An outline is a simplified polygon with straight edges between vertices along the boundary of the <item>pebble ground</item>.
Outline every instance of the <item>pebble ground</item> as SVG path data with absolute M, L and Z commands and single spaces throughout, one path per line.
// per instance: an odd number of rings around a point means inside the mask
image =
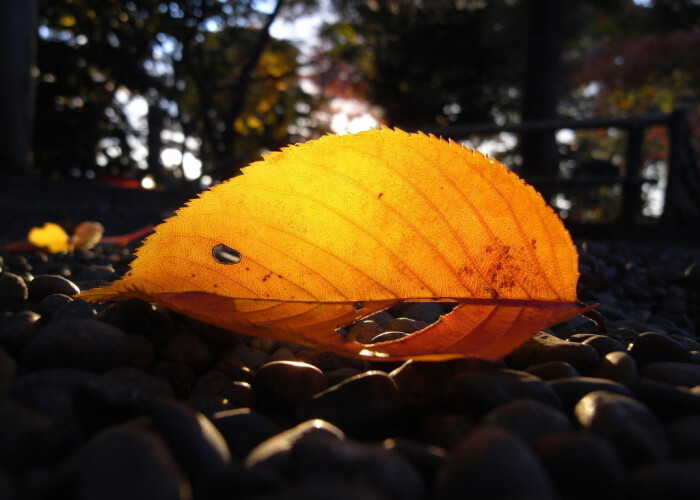
M 580 299 L 599 303 L 607 332 L 583 317 L 547 329 L 499 363 L 464 360 L 436 363 L 370 363 L 289 344 L 247 337 L 220 330 L 135 299 L 99 307 L 73 298 L 77 291 L 108 283 L 124 273 L 132 257 L 129 249 L 99 249 L 66 255 L 2 255 L 0 278 L 0 499 L 402 499 L 609 498 L 700 498 L 700 258 L 696 252 L 599 242 L 581 243 Z M 446 307 L 428 303 L 401 305 L 348 329 L 347 335 L 369 342 L 405 335 L 437 319 Z

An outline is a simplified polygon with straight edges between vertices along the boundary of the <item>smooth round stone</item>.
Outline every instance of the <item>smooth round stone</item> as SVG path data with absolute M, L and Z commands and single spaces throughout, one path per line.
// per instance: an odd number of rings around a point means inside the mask
M 24 394 L 31 393 L 38 390 L 47 389 L 57 389 L 64 390 L 71 394 L 90 386 L 98 375 L 90 371 L 70 368 L 61 368 L 57 369 L 50 369 L 32 372 L 26 372 L 19 375 L 15 380 L 12 386 L 12 397 L 21 401 Z
M 656 463 L 638 469 L 631 474 L 630 485 L 627 498 L 642 499 L 697 499 L 700 491 L 700 459 L 690 461 L 679 461 Z
M 650 379 L 675 385 L 679 385 L 691 388 L 700 384 L 700 365 L 686 363 L 672 362 L 653 362 L 644 366 L 642 370 L 642 376 Z
M 73 319 L 92 319 L 96 317 L 97 313 L 94 305 L 85 301 L 77 299 L 60 307 L 54 312 L 51 318 L 51 321 L 59 321 Z
M 600 356 L 594 348 L 588 345 L 564 341 L 553 335 L 543 332 L 538 332 L 533 338 L 511 353 L 506 359 L 507 363 L 514 369 L 524 369 L 534 365 L 550 361 L 564 361 L 572 365 L 581 373 L 586 373 L 598 363 Z
M 479 427 L 460 441 L 448 456 L 438 473 L 438 480 L 436 490 L 432 498 L 439 500 L 475 498 L 492 499 L 534 498 L 542 499 L 556 498 L 556 493 L 546 471 L 538 459 L 524 442 L 503 429 L 492 427 Z
M 262 411 L 290 413 L 295 412 L 298 404 L 325 390 L 328 386 L 327 378 L 321 370 L 314 366 L 307 363 L 291 361 L 273 361 L 265 364 L 258 369 L 253 380 L 252 385 L 256 395 L 256 401 L 258 408 Z
M 409 430 L 409 435 L 422 442 L 447 449 L 453 448 L 458 441 L 474 428 L 474 424 L 473 419 L 461 412 L 460 413 L 435 410 L 426 412 L 418 416 Z
M 233 381 L 227 377 L 224 373 L 217 370 L 212 370 L 199 377 L 190 393 L 190 397 L 207 397 L 227 400 L 231 408 L 246 407 L 250 407 L 254 405 L 256 399 L 256 395 L 249 383 L 240 381 Z
M 411 335 L 404 332 L 398 331 L 385 331 L 371 339 L 370 344 L 374 344 L 384 342 L 401 339 Z
M 239 364 L 255 370 L 268 360 L 269 356 L 265 351 L 252 348 L 242 343 L 234 348 L 225 352 L 221 359 L 227 362 L 231 362 Z
M 337 427 L 326 421 L 319 419 L 313 419 L 303 422 L 294 427 L 273 436 L 262 442 L 250 451 L 245 460 L 246 467 L 254 467 L 269 461 L 279 454 L 287 452 L 292 449 L 297 442 L 304 439 L 330 439 L 334 441 L 339 441 L 345 439 L 344 433 Z
M 115 426 L 104 431 L 93 438 L 79 454 L 75 487 L 76 498 L 87 500 L 98 498 L 106 500 L 139 499 L 164 500 L 187 500 L 193 498 L 190 484 L 161 438 L 155 434 L 134 426 Z
M 96 320 L 84 319 L 76 319 L 50 323 L 37 332 L 29 341 L 22 352 L 21 361 L 23 366 L 34 369 L 57 368 L 67 367 L 88 369 L 96 371 L 102 371 L 125 364 L 128 359 L 129 348 L 127 335 L 119 329 L 111 325 Z
M 165 360 L 170 361 L 178 361 L 183 363 L 197 373 L 201 373 L 210 366 L 213 358 L 213 353 L 206 343 L 196 335 L 188 332 L 181 332 L 169 339 L 162 350 L 162 355 Z
M 38 302 L 47 296 L 53 294 L 61 294 L 71 296 L 78 294 L 81 290 L 73 282 L 64 277 L 59 275 L 43 274 L 35 277 L 28 285 L 28 293 L 30 300 Z
M 76 280 L 87 281 L 95 280 L 112 281 L 116 276 L 115 269 L 110 265 L 89 264 L 83 267 L 75 277 Z
M 690 363 L 692 359 L 690 352 L 680 343 L 665 335 L 654 332 L 647 332 L 639 334 L 629 348 L 630 353 L 640 366 L 659 361 L 670 361 L 686 363 Z
M 173 395 L 173 388 L 164 380 L 139 369 L 127 366 L 110 369 L 97 377 L 89 386 L 89 391 L 107 404 L 119 408 L 132 408 L 137 411 L 143 411 L 148 408 L 159 398 Z
M 225 440 L 215 426 L 202 414 L 194 411 L 187 405 L 179 401 L 171 399 L 160 399 L 154 405 L 150 413 L 153 427 L 166 442 L 183 469 L 193 481 L 197 481 L 211 472 L 224 467 L 231 462 L 231 455 Z
M 524 371 L 545 381 L 580 376 L 579 372 L 570 364 L 564 361 L 551 361 L 531 366 Z
M 378 313 L 374 314 L 367 319 L 374 321 L 379 324 L 382 329 L 392 320 L 396 317 L 388 311 L 385 310 Z
M 279 345 L 279 341 L 272 339 L 252 337 L 248 342 L 249 347 L 266 352 L 266 353 L 271 354 L 276 350 Z
M 167 310 L 163 307 L 148 303 L 139 299 L 130 299 L 123 301 L 118 301 L 110 305 L 98 314 L 98 319 L 115 326 L 127 333 L 137 333 L 148 337 L 154 344 L 159 346 L 163 344 L 175 334 L 173 322 Z
M 636 361 L 626 352 L 615 351 L 609 353 L 604 356 L 596 367 L 591 373 L 592 377 L 611 380 L 629 387 L 635 384 L 638 379 L 638 373 Z
M 297 352 L 297 360 L 311 364 L 319 368 L 325 373 L 329 371 L 341 368 L 354 368 L 364 372 L 370 369 L 369 363 L 365 360 L 347 357 L 322 349 L 315 349 L 311 351 L 301 350 Z
M 36 312 L 42 316 L 46 320 L 50 318 L 59 308 L 73 301 L 72 297 L 64 294 L 51 294 L 43 298 L 36 306 Z
M 175 396 L 179 398 L 186 398 L 189 394 L 197 378 L 194 372 L 182 362 L 175 362 L 163 361 L 155 364 L 150 370 L 150 373 L 167 381 L 173 387 Z
M 240 363 L 234 361 L 230 359 L 225 358 L 218 361 L 214 369 L 223 372 L 230 380 L 252 383 L 255 373 L 252 369 Z
M 583 345 L 588 345 L 594 348 L 602 357 L 611 352 L 620 351 L 626 351 L 625 347 L 619 342 L 609 337 L 602 335 L 594 335 L 583 341 Z
M 17 364 L 13 357 L 8 354 L 1 346 L 0 349 L 0 397 L 7 394 L 16 374 L 17 368 Z
M 245 459 L 252 449 L 264 441 L 281 432 L 281 428 L 276 424 L 263 415 L 248 408 L 238 408 L 214 413 L 211 418 L 211 422 L 215 425 L 226 441 L 231 454 L 241 460 Z
M 152 366 L 155 360 L 156 349 L 154 345 L 148 338 L 143 335 L 137 334 L 130 334 L 128 337 L 129 350 L 128 359 L 128 364 L 134 367 L 145 370 Z
M 462 372 L 466 372 L 469 367 L 469 360 L 458 360 L 442 362 L 424 362 L 409 360 L 391 372 L 390 376 L 396 383 L 403 396 L 412 402 L 418 403 L 433 400 L 441 399 L 447 396 L 449 388 L 449 382 L 452 377 Z
M 609 380 L 591 377 L 582 377 L 580 376 L 550 381 L 548 384 L 559 397 L 566 411 L 570 412 L 574 407 L 585 395 L 595 391 L 603 390 L 629 396 L 631 396 L 630 390 L 626 387 L 616 382 Z
M 408 318 L 427 324 L 431 324 L 437 321 L 442 314 L 446 314 L 440 302 L 412 302 L 402 312 L 403 317 Z
M 378 371 L 369 371 L 346 380 L 315 395 L 299 405 L 299 415 L 304 419 L 319 418 L 336 425 L 351 435 L 359 437 L 380 437 L 394 426 L 393 417 L 402 407 L 402 401 L 398 388 L 395 383 L 386 373 Z
M 422 477 L 424 482 L 429 489 L 433 487 L 437 477 L 437 471 L 443 464 L 447 455 L 446 451 L 442 448 L 402 438 L 391 438 L 385 440 L 382 444 L 384 449 L 392 451 L 401 455 L 419 472 Z
M 293 351 L 286 347 L 280 347 L 271 354 L 268 358 L 268 362 L 277 361 L 296 361 L 296 356 Z
M 56 443 L 54 430 L 56 426 L 52 420 L 10 399 L 0 398 L 0 466 L 10 470 L 18 470 L 43 461 L 53 452 Z
M 673 420 L 666 425 L 666 435 L 670 445 L 671 453 L 671 457 L 675 459 L 700 459 L 700 414 L 692 414 Z
M 370 343 L 372 338 L 383 332 L 383 328 L 375 321 L 371 320 L 365 320 L 353 324 L 348 330 L 346 337 L 348 340 L 352 340 L 361 343 L 366 344 Z
M 594 391 L 583 397 L 576 406 L 574 410 L 575 415 L 582 427 L 590 430 L 604 437 L 614 445 L 626 463 L 636 465 L 662 460 L 668 456 L 668 443 L 665 436 L 663 427 L 654 414 L 644 405 L 637 400 L 631 397 L 606 391 Z
M 405 317 L 400 317 L 391 321 L 387 324 L 385 329 L 388 331 L 395 331 L 402 332 L 410 334 L 422 329 L 429 325 L 427 323 L 422 321 L 418 321 L 414 319 Z
M 24 346 L 34 335 L 40 326 L 40 315 L 32 311 L 22 311 L 17 313 L 0 313 L 0 346 L 4 347 L 9 353 L 18 354 Z
M 585 431 L 550 434 L 538 442 L 534 450 L 548 471 L 550 477 L 555 484 L 560 497 L 573 500 L 602 499 L 617 499 L 621 497 L 625 486 L 625 468 L 614 447 L 602 438 Z
M 459 411 L 473 412 L 480 415 L 497 406 L 517 398 L 531 398 L 558 408 L 560 404 L 559 397 L 544 381 L 532 375 L 521 371 L 502 369 L 497 371 L 469 372 L 455 376 L 450 383 L 450 401 Z
M 341 368 L 329 371 L 325 374 L 326 376 L 328 387 L 333 386 L 342 382 L 363 372 L 355 368 L 351 368 Z
M 548 405 L 532 399 L 516 399 L 501 405 L 486 413 L 480 422 L 480 426 L 493 426 L 502 428 L 523 439 L 526 443 L 531 444 L 552 433 L 568 431 L 571 427 L 571 423 L 567 417 L 558 410 Z
M 15 274 L 7 272 L 0 272 L 0 311 L 17 312 L 23 309 L 24 304 L 28 297 L 28 290 L 27 286 L 22 278 Z
M 670 419 L 694 413 L 700 413 L 700 393 L 696 393 L 684 387 L 656 381 L 645 378 L 641 378 L 634 388 L 635 397 L 651 408 L 654 412 L 662 418 L 666 418 Z

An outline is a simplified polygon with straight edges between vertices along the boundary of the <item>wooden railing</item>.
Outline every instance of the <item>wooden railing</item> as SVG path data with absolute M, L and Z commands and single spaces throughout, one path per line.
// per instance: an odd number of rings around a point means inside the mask
M 623 118 L 617 117 L 604 117 L 585 119 L 560 119 L 498 125 L 494 124 L 458 125 L 442 128 L 423 128 L 424 132 L 460 140 L 476 135 L 486 136 L 506 132 L 523 135 L 530 132 L 555 131 L 565 129 L 579 130 L 586 129 L 615 128 L 622 130 L 627 134 L 624 176 L 610 178 L 568 179 L 525 176 L 526 180 L 538 188 L 547 187 L 550 192 L 565 192 L 573 187 L 585 184 L 609 184 L 618 183 L 622 185 L 622 208 L 616 222 L 607 224 L 583 224 L 565 221 L 574 235 L 633 239 L 650 238 L 664 238 L 679 242 L 700 242 L 700 168 L 694 156 L 690 141 L 690 129 L 688 113 L 684 110 L 677 110 L 670 113 L 655 113 Z M 668 175 L 662 216 L 654 221 L 647 218 L 641 225 L 642 185 L 654 181 L 639 176 L 643 163 L 643 151 L 645 128 L 657 125 L 665 125 L 669 140 Z

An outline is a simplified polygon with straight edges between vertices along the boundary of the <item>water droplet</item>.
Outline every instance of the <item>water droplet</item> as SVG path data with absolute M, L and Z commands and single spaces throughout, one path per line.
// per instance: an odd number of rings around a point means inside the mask
M 219 244 L 214 246 L 212 250 L 212 254 L 214 258 L 218 263 L 225 264 L 235 264 L 241 261 L 242 256 L 240 252 L 231 248 L 224 244 Z
M 365 305 L 363 301 L 357 301 L 359 302 L 355 302 L 353 305 L 354 310 L 358 311 L 364 308 Z

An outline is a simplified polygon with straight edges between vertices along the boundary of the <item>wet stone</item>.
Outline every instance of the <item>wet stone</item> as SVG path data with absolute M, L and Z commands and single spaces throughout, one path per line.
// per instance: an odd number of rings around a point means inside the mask
M 615 351 L 607 354 L 603 357 L 591 374 L 593 377 L 611 380 L 629 387 L 635 384 L 638 378 L 637 365 L 634 359 L 625 352 Z
M 663 427 L 656 417 L 647 407 L 637 400 L 631 397 L 606 391 L 594 391 L 583 397 L 575 407 L 574 412 L 581 426 L 609 440 L 615 447 L 627 464 L 638 465 L 665 459 L 668 454 L 668 443 L 665 436 Z
M 81 290 L 73 282 L 62 276 L 58 275 L 43 274 L 35 277 L 28 285 L 28 292 L 30 300 L 38 302 L 47 296 L 53 294 L 61 294 L 71 296 L 78 294 Z
M 666 335 L 654 332 L 646 332 L 640 334 L 631 345 L 629 351 L 640 366 L 650 363 L 660 361 L 672 361 L 686 363 L 691 363 L 691 354 L 686 347 Z
M 565 410 L 569 413 L 579 401 L 586 395 L 592 392 L 601 390 L 624 395 L 630 396 L 631 392 L 628 388 L 611 380 L 589 377 L 584 377 L 580 376 L 550 381 L 548 384 L 559 397 Z
M 571 377 L 579 376 L 579 372 L 571 365 L 564 361 L 551 361 L 531 366 L 524 371 L 545 381 Z
M 259 413 L 248 408 L 235 409 L 217 412 L 212 415 L 211 420 L 224 438 L 232 455 L 240 460 L 244 459 L 250 452 L 254 448 L 264 441 L 281 432 L 281 428 L 271 420 Z
M 509 365 L 516 369 L 524 369 L 534 365 L 550 361 L 564 361 L 572 365 L 581 373 L 586 373 L 598 363 L 600 356 L 594 348 L 588 345 L 564 341 L 546 332 L 539 332 L 529 341 L 517 349 L 506 358 Z
M 40 321 L 41 317 L 37 313 L 30 311 L 22 311 L 17 313 L 0 313 L 0 346 L 4 347 L 10 354 L 18 354 L 27 342 L 33 337 L 40 327 Z
M 139 498 L 157 500 L 187 500 L 192 498 L 191 486 L 162 439 L 152 432 L 133 426 L 116 426 L 108 429 L 94 437 L 79 454 L 76 483 L 76 498 L 85 500 L 94 498 L 119 500 L 127 498 Z
M 256 395 L 256 405 L 262 412 L 273 412 L 294 413 L 298 404 L 325 390 L 328 386 L 327 378 L 321 370 L 314 366 L 307 363 L 290 361 L 273 361 L 265 364 L 259 368 L 253 380 L 252 385 Z
M 402 407 L 402 401 L 398 388 L 395 383 L 386 373 L 377 371 L 369 371 L 346 380 L 317 394 L 311 398 L 301 403 L 299 408 L 300 416 L 304 419 L 320 418 L 338 426 L 350 435 L 362 438 L 381 437 L 394 426 L 393 417 Z
M 532 399 L 516 399 L 492 409 L 482 419 L 479 425 L 500 427 L 523 439 L 527 444 L 532 444 L 552 433 L 568 431 L 571 427 L 571 422 L 562 412 L 548 405 Z
M 159 399 L 153 407 L 150 414 L 153 427 L 165 441 L 180 465 L 191 480 L 195 482 L 215 471 L 224 467 L 231 462 L 231 455 L 225 440 L 221 434 L 209 419 L 177 400 Z
M 23 309 L 25 301 L 28 297 L 28 290 L 27 286 L 22 278 L 15 274 L 7 272 L 0 272 L 0 311 L 17 312 Z
M 21 359 L 23 366 L 34 369 L 67 367 L 84 368 L 96 371 L 103 371 L 126 363 L 129 349 L 127 336 L 119 329 L 111 325 L 99 321 L 87 319 L 74 319 L 51 323 L 41 329 L 32 337 L 23 350 Z
M 691 388 L 700 384 L 700 365 L 687 363 L 671 362 L 653 362 L 644 366 L 642 370 L 642 376 L 650 379 L 675 385 L 679 385 Z
M 169 339 L 163 348 L 162 353 L 163 358 L 168 361 L 178 361 L 183 363 L 197 373 L 201 373 L 209 367 L 213 358 L 213 353 L 206 343 L 196 335 L 188 332 L 181 332 Z
M 601 499 L 617 499 L 621 497 L 626 483 L 625 468 L 615 449 L 608 441 L 591 433 L 583 431 L 577 431 L 548 435 L 537 443 L 535 450 L 555 484 L 560 497 L 574 500 Z
M 480 415 L 497 406 L 517 398 L 531 398 L 557 408 L 560 406 L 559 397 L 545 382 L 534 376 L 524 372 L 513 370 L 502 369 L 497 371 L 471 372 L 458 375 L 453 378 L 450 384 L 450 401 L 458 410 L 476 413 Z
M 448 456 L 438 473 L 438 480 L 434 498 L 438 500 L 474 498 L 503 499 L 510 498 L 556 498 L 555 490 L 543 466 L 525 443 L 505 430 L 493 427 L 483 427 L 477 429 L 461 440 Z

